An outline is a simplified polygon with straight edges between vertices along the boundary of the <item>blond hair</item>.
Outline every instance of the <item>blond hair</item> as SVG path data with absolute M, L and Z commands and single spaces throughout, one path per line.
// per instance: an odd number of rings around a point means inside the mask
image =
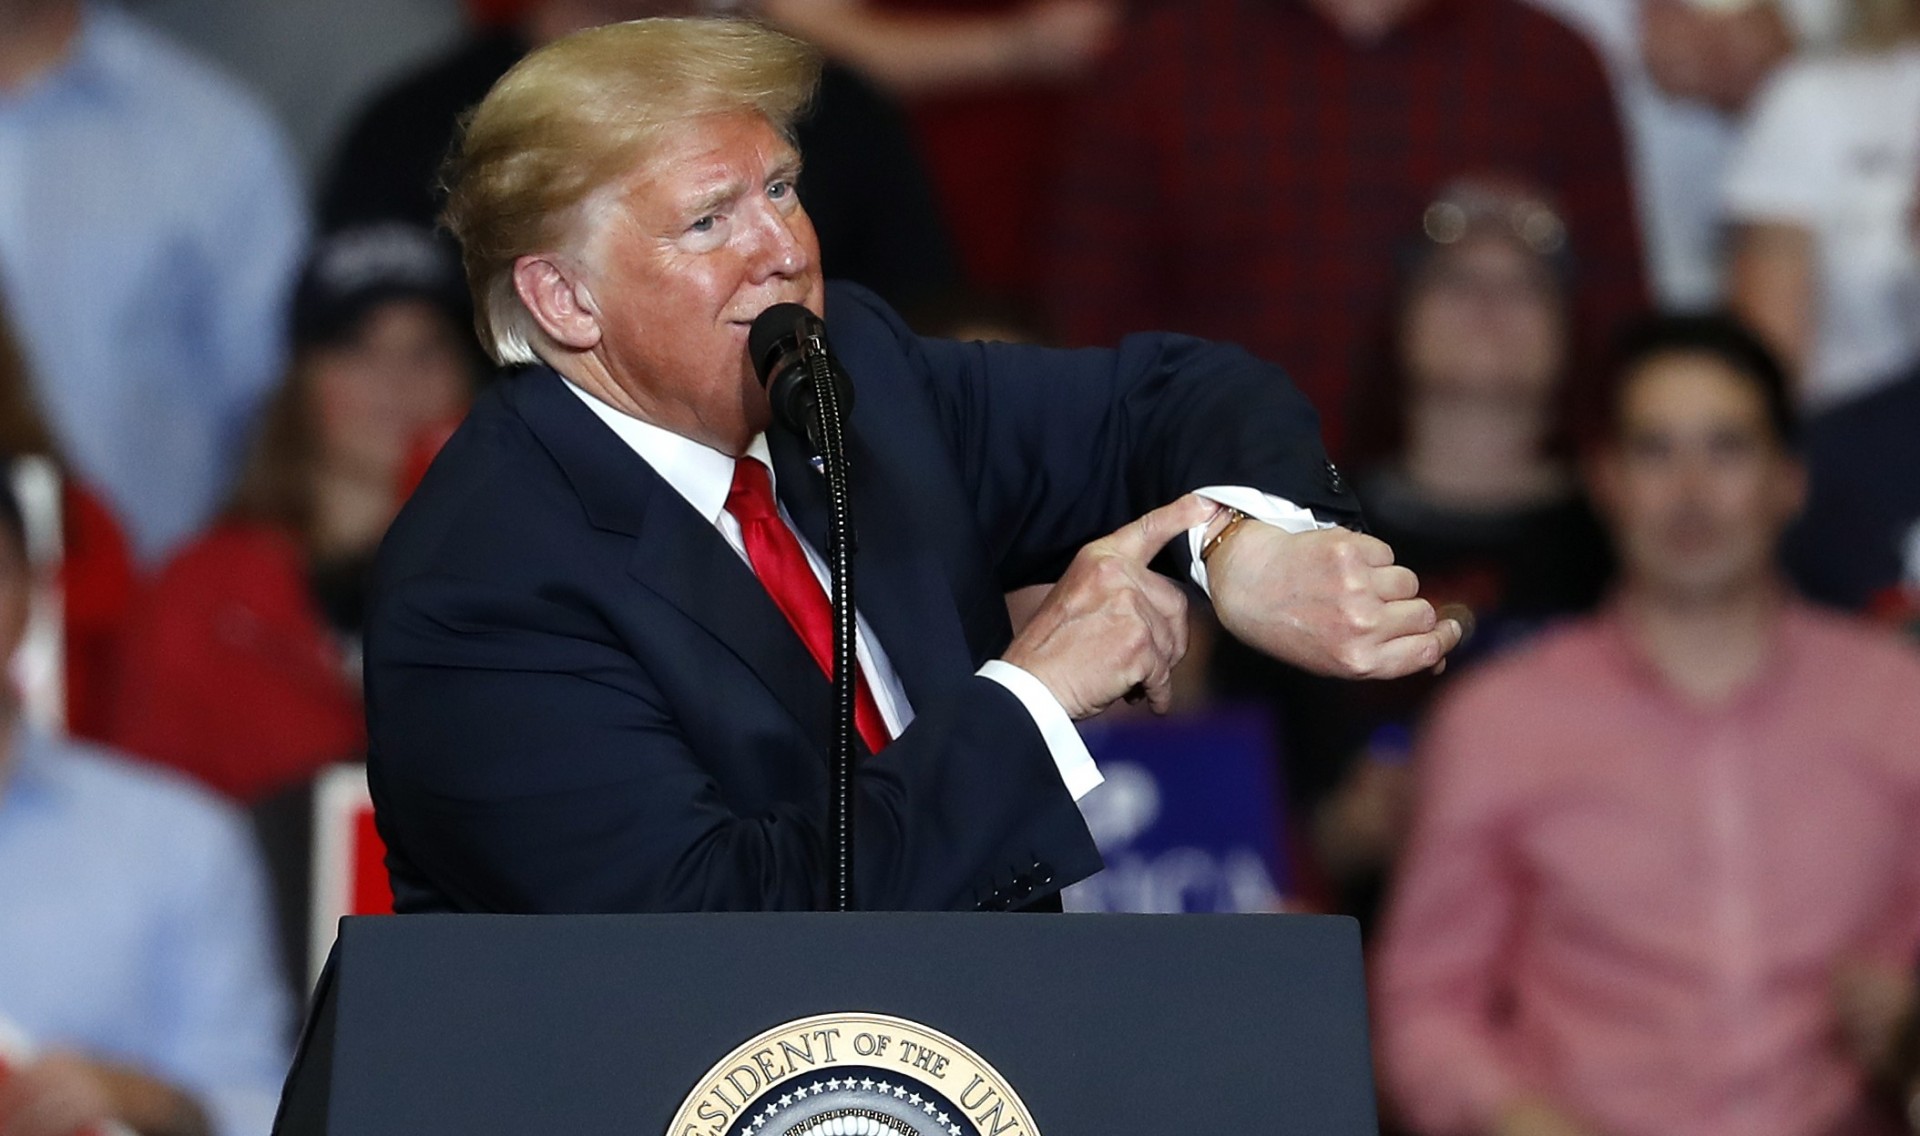
M 570 35 L 531 53 L 503 76 L 471 114 L 445 174 L 449 195 L 442 221 L 460 243 L 480 340 L 497 363 L 536 363 L 534 345 L 544 338 L 515 291 L 512 268 L 519 257 L 563 247 L 590 195 L 624 178 L 646 161 L 663 134 L 676 123 L 707 114 L 756 111 L 791 140 L 794 122 L 812 97 L 821 67 L 812 47 L 748 20 L 707 18 L 656 18 L 602 26 Z

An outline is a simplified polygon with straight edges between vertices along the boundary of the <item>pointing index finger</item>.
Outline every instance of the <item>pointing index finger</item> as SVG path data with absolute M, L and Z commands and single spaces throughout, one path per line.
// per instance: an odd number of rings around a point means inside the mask
M 1115 531 L 1104 541 L 1112 551 L 1127 559 L 1144 566 L 1172 539 L 1213 518 L 1221 508 L 1217 503 L 1193 494 L 1188 494 L 1147 513 Z

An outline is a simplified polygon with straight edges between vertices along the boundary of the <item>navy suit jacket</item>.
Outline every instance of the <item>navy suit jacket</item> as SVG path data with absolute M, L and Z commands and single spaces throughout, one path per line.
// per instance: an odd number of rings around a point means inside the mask
M 383 545 L 365 644 L 371 786 L 400 910 L 567 912 L 816 908 L 825 895 L 824 825 L 830 684 L 743 561 L 711 526 L 548 370 L 536 367 L 489 389 L 439 457 Z M 1029 714 L 1007 689 L 973 673 L 1011 641 L 1004 591 L 1056 577 L 1082 545 L 1194 487 L 1242 483 L 1275 492 L 1335 520 L 1353 517 L 1353 504 L 1321 451 L 1315 414 L 1279 371 L 1235 349 L 1175 336 L 1134 336 L 1116 350 L 1063 351 L 918 339 L 871 294 L 840 284 L 828 289 L 827 329 L 856 392 L 848 444 L 858 545 L 855 601 L 893 662 L 916 718 L 895 742 L 861 762 L 855 794 L 856 899 L 870 910 L 1024 907 L 1099 869 L 1099 856 Z M 770 440 L 781 498 L 808 541 L 825 548 L 825 485 L 793 440 L 776 433 Z

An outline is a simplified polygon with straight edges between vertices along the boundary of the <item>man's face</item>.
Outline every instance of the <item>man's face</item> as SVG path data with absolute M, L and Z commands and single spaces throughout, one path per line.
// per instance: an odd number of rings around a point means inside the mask
M 1434 252 L 1414 280 L 1401 331 L 1410 383 L 1420 392 L 1512 402 L 1541 403 L 1551 394 L 1562 365 L 1563 332 L 1557 283 L 1546 264 L 1509 238 L 1483 233 Z
M 1622 394 L 1615 440 L 1596 465 L 1597 499 L 1610 519 L 1627 586 L 1685 603 L 1727 598 L 1770 579 L 1777 540 L 1804 500 L 1803 470 L 1774 435 L 1761 391 L 1722 361 L 1702 353 L 1673 353 L 1647 359 L 1632 373 Z
M 745 348 L 752 319 L 774 303 L 796 302 L 824 315 L 824 291 L 815 232 L 795 193 L 800 157 L 760 114 L 733 112 L 690 120 L 668 136 L 646 167 L 610 191 L 584 254 L 586 277 L 599 318 L 601 341 L 594 349 L 612 378 L 653 423 L 729 453 L 743 453 L 750 439 L 767 427 L 770 412 Z
M 471 379 L 457 328 L 445 313 L 426 300 L 396 297 L 382 302 L 360 317 L 349 333 L 338 340 L 309 348 L 304 357 L 307 369 L 309 410 L 317 427 L 319 462 L 330 471 L 378 482 L 395 482 L 424 433 L 444 428 L 467 408 Z

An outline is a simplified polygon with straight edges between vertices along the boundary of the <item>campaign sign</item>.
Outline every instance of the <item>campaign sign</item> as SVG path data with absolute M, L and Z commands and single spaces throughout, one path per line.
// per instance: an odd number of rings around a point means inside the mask
M 1110 715 L 1084 725 L 1081 732 L 1106 780 L 1079 802 L 1107 869 L 1063 893 L 1067 910 L 1150 913 L 1271 911 L 1283 908 L 1293 882 L 1287 865 L 1277 773 L 1279 748 L 1273 720 L 1263 708 L 1227 707 L 1160 718 L 1142 714 Z

